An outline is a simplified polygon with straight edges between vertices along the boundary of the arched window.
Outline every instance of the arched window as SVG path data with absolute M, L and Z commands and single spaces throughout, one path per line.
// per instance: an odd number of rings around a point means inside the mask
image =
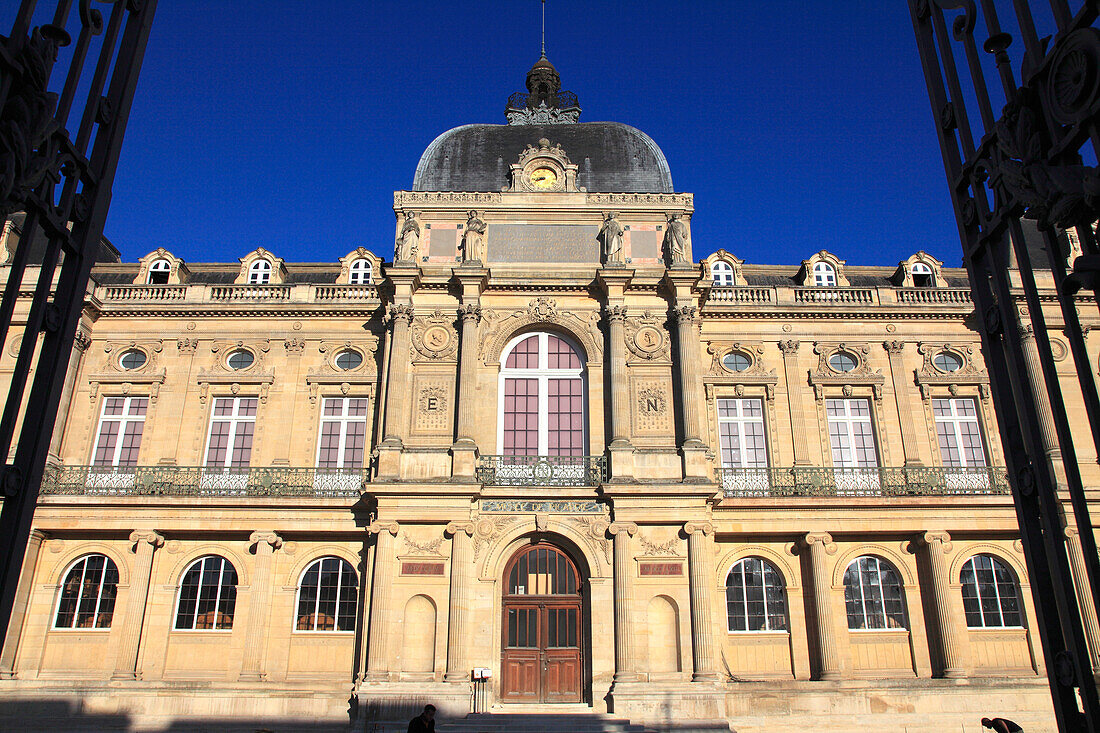
M 349 268 L 349 284 L 369 284 L 372 272 L 371 264 L 369 260 L 360 258 L 354 261 Z
M 167 284 L 171 268 L 170 262 L 165 259 L 159 259 L 150 264 L 147 276 L 147 284 Z
M 586 395 L 583 362 L 578 349 L 563 337 L 548 333 L 534 333 L 517 338 L 504 353 L 501 384 L 499 443 L 501 454 L 516 456 L 580 456 L 585 454 L 586 426 Z
M 820 287 L 833 287 L 837 286 L 837 281 L 835 269 L 832 265 L 826 262 L 818 261 L 813 268 L 813 285 Z
M 543 595 L 578 595 L 580 591 L 580 577 L 571 559 L 563 552 L 557 548 L 545 545 L 537 545 L 514 557 L 507 573 L 507 585 L 506 594 L 510 596 Z
M 300 578 L 295 631 L 355 631 L 357 600 L 357 576 L 349 562 L 337 557 L 324 557 L 310 564 Z
M 785 589 L 782 578 L 773 565 L 758 557 L 748 557 L 737 562 L 727 576 L 726 585 L 728 631 L 787 631 Z
M 887 562 L 873 556 L 862 556 L 853 561 L 848 567 L 843 578 L 848 625 L 848 629 L 906 629 L 903 593 L 897 571 Z
M 258 259 L 252 263 L 249 269 L 248 284 L 267 284 L 270 282 L 272 269 L 271 263 L 265 259 Z
M 234 566 L 225 558 L 215 555 L 207 555 L 193 562 L 183 574 L 179 588 L 175 628 L 179 630 L 224 630 L 232 628 L 236 597 L 237 575 Z
M 991 555 L 981 554 L 971 557 L 963 566 L 960 576 L 965 614 L 968 628 L 1022 627 L 1022 617 L 1018 588 L 1013 574 L 1004 563 Z
M 54 626 L 59 629 L 80 628 L 107 628 L 111 626 L 119 578 L 118 569 L 112 560 L 101 554 L 92 554 L 82 558 L 72 565 L 66 574 L 60 592 Z
M 914 287 L 933 287 L 935 283 L 934 280 L 934 273 L 931 267 L 923 262 L 914 262 L 911 267 L 911 274 Z
M 734 279 L 734 272 L 732 266 L 727 262 L 723 260 L 718 260 L 713 263 L 711 269 L 713 285 L 720 287 L 731 287 L 735 284 Z

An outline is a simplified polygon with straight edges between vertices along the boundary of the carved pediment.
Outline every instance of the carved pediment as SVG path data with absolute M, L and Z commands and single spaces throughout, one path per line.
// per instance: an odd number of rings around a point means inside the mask
M 564 150 L 557 144 L 552 144 L 546 137 L 538 140 L 537 145 L 528 145 L 522 152 L 517 161 L 511 165 L 511 185 L 503 190 L 514 192 L 581 192 L 576 183 L 578 166 L 570 161 Z
M 530 300 L 527 309 L 509 311 L 483 310 L 483 319 L 486 325 L 479 355 L 487 366 L 499 362 L 502 350 L 510 338 L 522 330 L 544 325 L 554 326 L 569 333 L 579 342 L 586 352 L 587 361 L 591 364 L 602 363 L 603 347 L 603 337 L 598 325 L 600 318 L 599 311 L 570 312 L 558 309 L 555 299 L 540 297 Z
M 710 341 L 707 345 L 707 352 L 711 357 L 711 364 L 703 378 L 705 385 L 735 385 L 740 396 L 745 385 L 764 385 L 768 399 L 774 398 L 774 388 L 778 380 L 775 368 L 767 369 L 763 362 L 765 350 L 762 344 L 748 344 L 740 342 Z M 723 362 L 733 355 L 739 355 L 749 360 L 750 364 L 743 369 L 737 370 Z
M 949 393 L 953 395 L 957 392 L 958 387 L 963 385 L 976 386 L 982 398 L 987 399 L 989 395 L 989 377 L 986 370 L 977 366 L 975 362 L 976 346 L 968 344 L 960 344 L 919 342 L 918 351 L 923 357 L 922 367 L 915 372 L 916 382 L 924 399 L 929 399 L 933 388 L 946 388 Z M 958 368 L 951 369 L 955 364 L 959 364 Z M 942 355 L 947 358 L 938 359 Z
M 818 401 L 824 399 L 824 388 L 840 386 L 844 395 L 850 396 L 853 386 L 870 386 L 875 400 L 882 400 L 882 388 L 885 378 L 880 370 L 872 370 L 868 362 L 870 347 L 866 344 L 814 342 L 814 353 L 818 355 L 818 363 L 816 369 L 810 373 L 809 378 Z M 856 361 L 855 366 L 847 371 L 837 368 L 833 358 L 839 355 L 846 355 Z

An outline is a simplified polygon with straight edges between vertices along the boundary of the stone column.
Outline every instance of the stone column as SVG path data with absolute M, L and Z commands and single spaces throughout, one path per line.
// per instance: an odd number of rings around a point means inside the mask
M 477 415 L 475 407 L 477 403 L 478 326 L 481 318 L 481 308 L 475 304 L 465 304 L 459 310 L 461 322 L 458 398 L 458 437 L 452 448 L 453 464 L 452 471 L 453 475 L 472 479 L 475 474 L 478 447 L 474 438 L 477 424 Z
M 249 596 L 249 610 L 245 635 L 243 661 L 240 681 L 262 681 L 267 674 L 263 669 L 263 655 L 267 630 L 267 617 L 270 603 L 271 579 L 273 552 L 284 544 L 282 538 L 274 532 L 257 532 L 250 534 L 249 542 L 256 545 L 255 562 Z
M 400 526 L 394 521 L 375 521 L 368 528 L 368 532 L 376 535 L 374 575 L 371 592 L 371 604 L 366 681 L 383 681 L 388 678 L 390 659 L 388 643 L 394 630 L 392 606 L 392 588 L 395 560 L 394 540 Z
M 806 431 L 804 406 L 802 396 L 802 386 L 799 380 L 798 353 L 800 342 L 796 340 L 783 340 L 778 344 L 783 356 L 785 381 L 790 415 L 794 453 L 794 466 L 801 466 L 810 465 L 808 437 Z
M 1027 371 L 1035 387 L 1034 391 L 1037 411 L 1039 416 L 1041 437 L 1044 451 L 1055 475 L 1060 489 L 1065 488 L 1066 482 L 1065 472 L 1050 403 L 1046 390 L 1041 363 L 1032 325 L 1028 324 L 1020 326 L 1020 333 L 1023 344 Z
M 705 457 L 706 447 L 702 439 L 701 406 L 705 403 L 700 376 L 699 355 L 699 342 L 696 335 L 697 308 L 692 305 L 680 305 L 674 309 L 677 322 L 677 339 L 682 395 L 681 403 L 683 418 L 684 442 L 682 446 L 684 457 L 684 479 L 706 480 L 709 470 Z
M 903 356 L 905 341 L 893 340 L 882 343 L 888 355 L 892 383 L 899 420 L 905 466 L 923 466 L 917 451 L 917 436 L 911 403 L 908 398 L 909 390 L 912 380 L 907 384 Z
M 638 530 L 636 523 L 616 522 L 610 525 L 608 531 L 613 535 L 614 559 L 614 612 L 615 634 L 615 682 L 634 681 L 638 679 L 634 642 L 635 638 L 633 578 L 633 555 L 631 538 Z
M 400 457 L 409 407 L 407 396 L 407 377 L 409 369 L 410 347 L 410 326 L 413 316 L 413 307 L 407 304 L 390 304 L 387 313 L 391 326 L 389 369 L 387 376 L 385 418 L 382 442 L 379 446 L 378 476 L 389 478 L 398 478 L 400 471 Z
M 466 652 L 470 642 L 469 623 L 471 596 L 474 579 L 474 566 L 472 551 L 473 522 L 449 522 L 444 532 L 452 536 L 450 567 L 450 585 L 448 613 L 447 660 L 445 681 L 463 683 L 469 681 L 471 672 Z
M 689 522 L 684 525 L 684 531 L 688 538 L 690 582 L 690 601 L 692 622 L 693 682 L 718 680 L 711 606 L 713 577 L 711 543 L 706 539 L 714 534 L 714 526 L 708 522 Z
M 1093 603 L 1085 563 L 1084 554 L 1076 527 L 1066 527 L 1064 531 L 1074 584 L 1089 649 L 1091 665 L 1094 673 L 1100 672 L 1100 626 Z
M 62 395 L 55 424 L 52 434 L 48 460 L 60 464 L 66 425 L 77 375 L 80 369 L 84 354 L 91 342 L 90 338 L 83 329 L 78 328 L 75 338 L 68 369 L 64 381 Z
M 138 667 L 139 651 L 145 613 L 147 606 L 154 551 L 164 544 L 164 537 L 153 530 L 138 530 L 131 533 L 129 538 L 136 556 L 131 573 L 125 617 L 117 653 L 115 670 L 112 676 L 113 680 L 137 680 L 142 677 Z
M 932 588 L 937 620 L 937 634 L 940 646 L 940 656 L 944 665 L 943 674 L 944 678 L 961 678 L 966 676 L 966 662 L 964 658 L 962 642 L 959 636 L 957 615 L 954 611 L 955 607 L 955 592 L 952 586 L 949 566 L 946 555 L 951 549 L 950 536 L 945 532 L 924 532 L 921 539 L 925 546 L 930 564 Z
M 15 679 L 15 666 L 18 648 L 31 592 L 34 584 L 34 574 L 41 545 L 48 536 L 42 530 L 32 529 L 29 538 L 22 565 L 11 615 L 6 636 L 3 642 L 3 648 L 0 652 L 0 679 Z
M 829 533 L 810 533 L 804 536 L 804 544 L 809 548 L 812 571 L 817 642 L 821 668 L 820 679 L 825 680 L 835 680 L 841 678 L 840 660 L 837 648 L 836 627 L 833 611 L 832 596 L 832 586 L 828 570 L 826 556 L 835 554 L 836 548 Z
M 612 480 L 629 480 L 633 478 L 633 447 L 630 440 L 629 383 L 627 375 L 624 324 L 627 312 L 626 307 L 621 305 L 607 305 L 604 310 L 609 324 L 610 357 L 609 361 L 611 409 L 611 438 L 610 448 L 612 467 L 611 474 Z

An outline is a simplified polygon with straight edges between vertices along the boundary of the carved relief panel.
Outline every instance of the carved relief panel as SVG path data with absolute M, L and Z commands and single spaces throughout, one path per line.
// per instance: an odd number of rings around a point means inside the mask
M 631 412 L 632 436 L 639 445 L 667 444 L 673 441 L 674 426 L 673 422 L 674 408 L 671 377 L 667 370 L 634 368 L 631 373 Z

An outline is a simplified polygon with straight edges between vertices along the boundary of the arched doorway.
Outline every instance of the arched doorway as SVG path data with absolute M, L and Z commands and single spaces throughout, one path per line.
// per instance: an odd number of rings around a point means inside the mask
M 547 543 L 539 543 L 521 548 L 505 567 L 503 597 L 501 699 L 505 702 L 582 702 L 583 648 L 582 578 L 571 558 L 560 549 Z

